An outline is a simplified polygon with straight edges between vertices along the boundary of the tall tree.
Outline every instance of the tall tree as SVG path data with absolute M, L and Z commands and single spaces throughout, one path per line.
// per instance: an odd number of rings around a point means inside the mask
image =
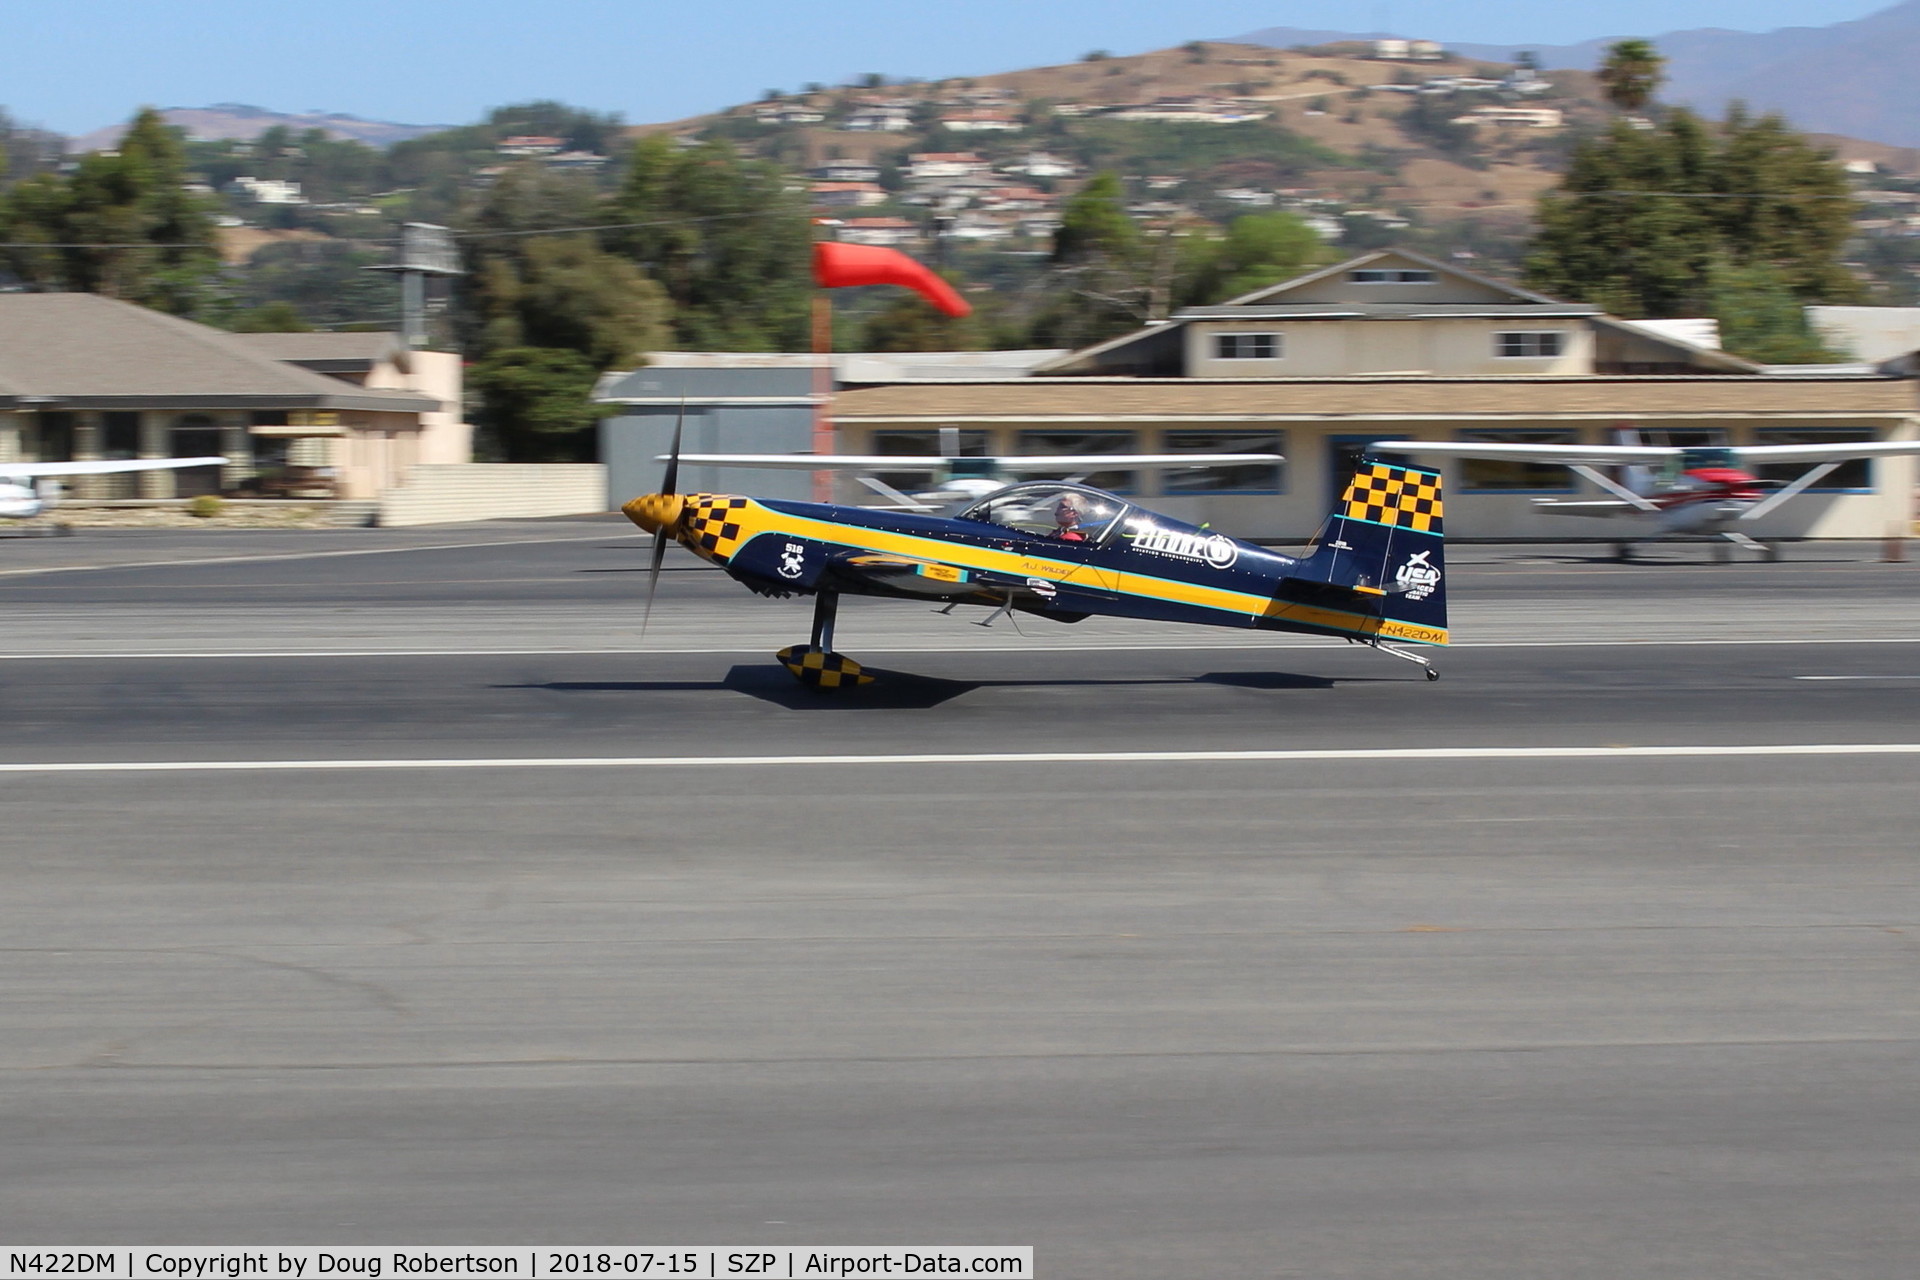
M 663 291 L 631 262 L 602 248 L 587 229 L 608 219 L 595 190 L 583 181 L 530 164 L 509 168 L 463 222 L 468 270 L 464 343 L 476 357 L 472 384 L 483 405 L 477 422 L 494 448 L 515 461 L 579 460 L 593 457 L 591 426 L 597 415 L 589 397 L 595 377 L 607 368 L 640 365 L 664 340 L 668 307 Z
M 1760 268 L 1802 303 L 1855 301 L 1862 288 L 1841 260 L 1853 208 L 1845 175 L 1834 160 L 1772 116 L 1754 120 L 1737 108 L 1718 129 L 1683 110 L 1672 111 L 1657 130 L 1617 122 L 1608 134 L 1577 146 L 1561 186 L 1541 199 L 1537 211 L 1538 232 L 1529 247 L 1526 268 L 1528 283 L 1548 293 L 1581 299 L 1623 316 L 1667 318 L 1692 314 L 1725 314 L 1741 291 L 1720 287 L 1713 277 L 1727 268 Z
M 1688 111 L 1675 111 L 1657 131 L 1616 122 L 1607 134 L 1576 148 L 1560 187 L 1542 197 L 1535 212 L 1539 229 L 1529 247 L 1526 268 L 1529 283 L 1542 291 L 1589 302 L 1623 317 L 1670 317 L 1697 312 L 1704 294 L 1705 274 L 1719 244 L 1709 200 L 1700 197 L 1713 192 L 1712 141 L 1707 125 Z
M 1850 181 L 1833 154 L 1792 130 L 1778 113 L 1753 117 L 1738 101 L 1729 107 L 1716 164 L 1716 188 L 1722 197 L 1711 202 L 1718 233 L 1737 265 L 1768 264 L 1777 271 L 1788 288 L 1804 301 L 1847 301 L 1860 291 L 1856 278 L 1840 263 L 1845 246 L 1853 233 L 1852 220 L 1857 210 Z
M 732 144 L 717 139 L 683 151 L 660 134 L 636 142 L 608 221 L 633 224 L 609 234 L 610 245 L 662 286 L 671 302 L 674 338 L 681 348 L 756 351 L 803 348 L 809 331 L 811 225 L 803 197 L 773 165 L 743 159 Z
M 1609 46 L 1603 64 L 1596 74 L 1609 101 L 1621 112 L 1639 112 L 1653 100 L 1664 77 L 1665 60 L 1650 41 L 1635 38 L 1619 41 Z
M 33 288 L 101 293 L 185 316 L 208 314 L 220 305 L 215 283 L 220 267 L 210 203 L 188 192 L 184 150 L 178 134 L 151 107 L 140 110 L 114 153 L 93 153 L 83 157 L 71 175 L 42 173 L 20 184 L 9 194 L 5 213 L 10 239 L 49 247 L 7 250 L 7 265 Z
M 1155 313 L 1156 283 L 1171 280 L 1174 245 L 1168 232 L 1150 239 L 1127 211 L 1121 176 L 1110 170 L 1097 173 L 1063 205 L 1061 226 L 1055 234 L 1046 299 L 1034 321 L 1032 341 L 1045 345 L 1080 346 L 1125 332 L 1146 322 Z
M 599 415 L 589 396 L 598 374 L 593 364 L 578 352 L 555 348 L 515 347 L 498 349 L 474 363 L 467 382 L 480 398 L 475 420 L 491 450 L 510 462 L 568 462 L 592 460 L 595 451 L 592 430 Z

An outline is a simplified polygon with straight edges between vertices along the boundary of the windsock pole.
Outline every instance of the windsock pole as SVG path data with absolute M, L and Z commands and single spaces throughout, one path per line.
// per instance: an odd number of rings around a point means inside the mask
M 833 390 L 832 349 L 832 310 L 829 290 L 818 286 L 812 299 L 812 342 L 815 359 L 813 374 L 814 415 L 811 448 L 815 454 L 824 455 L 836 452 L 831 402 Z M 814 501 L 825 503 L 835 499 L 833 472 L 824 469 L 813 471 L 812 496 Z

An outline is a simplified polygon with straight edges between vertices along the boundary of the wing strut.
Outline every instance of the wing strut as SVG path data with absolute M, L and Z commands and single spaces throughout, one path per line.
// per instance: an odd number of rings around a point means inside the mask
M 1842 464 L 1836 461 L 1824 463 L 1813 468 L 1786 486 L 1770 495 L 1760 503 L 1740 514 L 1739 519 L 1744 521 L 1757 519 L 1804 491 L 1834 471 Z
M 1568 469 L 1587 479 L 1601 488 L 1627 501 L 1639 509 L 1656 514 L 1662 510 L 1655 503 L 1609 477 L 1595 468 L 1585 464 L 1572 464 Z

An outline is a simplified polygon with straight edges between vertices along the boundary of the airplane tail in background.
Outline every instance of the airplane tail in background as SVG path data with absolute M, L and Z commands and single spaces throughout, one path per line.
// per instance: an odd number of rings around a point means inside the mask
M 1441 476 L 1437 471 L 1363 458 L 1299 569 L 1301 575 L 1376 598 L 1384 624 L 1381 637 L 1445 645 L 1447 625 Z

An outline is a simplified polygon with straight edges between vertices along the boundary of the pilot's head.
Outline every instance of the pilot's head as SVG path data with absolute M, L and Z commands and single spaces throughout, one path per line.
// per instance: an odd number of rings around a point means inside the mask
M 1054 512 L 1057 524 L 1064 528 L 1076 526 L 1080 521 L 1080 514 L 1076 506 L 1070 497 L 1062 496 L 1057 503 Z

